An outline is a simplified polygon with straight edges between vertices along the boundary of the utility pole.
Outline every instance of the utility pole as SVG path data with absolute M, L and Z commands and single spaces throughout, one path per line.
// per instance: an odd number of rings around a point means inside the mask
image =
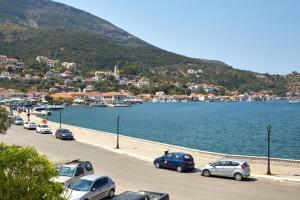
M 271 126 L 270 123 L 267 127 L 268 139 L 268 162 L 267 171 L 267 175 L 271 175 L 270 164 L 270 142 L 271 130 Z
M 116 149 L 119 149 L 119 126 L 120 116 L 118 113 L 117 120 L 117 142 Z

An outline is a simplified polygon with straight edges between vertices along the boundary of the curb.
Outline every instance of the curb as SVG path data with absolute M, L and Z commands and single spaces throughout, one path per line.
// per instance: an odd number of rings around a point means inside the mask
M 275 176 L 269 175 L 258 175 L 254 174 L 249 177 L 254 178 L 269 180 L 281 182 L 296 182 L 300 183 L 300 178 L 296 178 L 282 177 Z

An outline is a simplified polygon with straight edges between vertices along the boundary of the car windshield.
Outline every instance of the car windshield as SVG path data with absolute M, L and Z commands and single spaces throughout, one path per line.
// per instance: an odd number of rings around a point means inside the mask
M 88 180 L 83 179 L 79 179 L 69 186 L 70 189 L 78 191 L 88 191 L 93 182 Z
M 60 176 L 63 176 L 72 177 L 74 173 L 75 169 L 76 168 L 66 167 L 60 167 L 58 170 Z
M 71 132 L 67 129 L 60 129 L 60 132 L 63 133 L 69 133 Z
M 43 125 L 40 127 L 44 128 L 48 128 L 48 126 L 47 125 Z
M 28 124 L 32 125 L 36 125 L 35 124 L 34 122 L 32 122 Z
M 16 118 L 17 121 L 22 121 L 22 118 Z

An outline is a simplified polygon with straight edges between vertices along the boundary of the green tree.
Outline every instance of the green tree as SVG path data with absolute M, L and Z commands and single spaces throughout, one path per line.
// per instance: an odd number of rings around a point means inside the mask
M 11 200 L 15 199 L 30 200 L 39 200 L 43 199 L 48 200 L 62 200 L 64 199 L 61 195 L 64 190 L 62 184 L 51 181 L 51 178 L 57 175 L 56 169 L 52 163 L 43 156 L 39 155 L 34 148 L 30 147 L 26 147 L 8 146 L 2 143 L 0 146 L 0 194 L 1 200 Z
M 52 96 L 48 95 L 47 95 L 44 97 L 46 101 L 50 104 L 53 104 L 54 101 Z
M 10 126 L 11 125 L 11 121 L 8 116 L 8 113 L 5 107 L 1 107 L 0 105 L 0 134 L 5 134 L 7 130 Z

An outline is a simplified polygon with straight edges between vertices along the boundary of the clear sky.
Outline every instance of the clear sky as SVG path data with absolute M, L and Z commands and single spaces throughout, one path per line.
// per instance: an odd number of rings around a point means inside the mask
M 140 38 L 147 42 L 164 49 L 190 57 L 212 59 L 220 60 L 236 68 L 254 71 L 263 73 L 280 74 L 286 74 L 293 71 L 300 71 L 300 0 L 55 0 L 91 13 L 106 20 Z

